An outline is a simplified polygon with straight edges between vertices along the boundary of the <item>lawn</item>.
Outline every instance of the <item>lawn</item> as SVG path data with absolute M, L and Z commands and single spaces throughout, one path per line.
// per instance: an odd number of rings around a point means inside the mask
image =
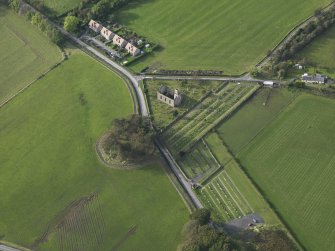
M 334 229 L 335 219 L 332 212 L 335 205 L 334 195 L 335 185 L 335 159 L 334 155 L 335 139 L 335 101 L 327 98 L 302 94 L 283 112 L 253 139 L 238 155 L 242 164 L 291 229 L 301 243 L 309 250 L 335 250 L 335 233 Z
M 263 88 L 258 92 L 242 107 L 229 119 L 216 128 L 217 131 L 220 136 L 228 146 L 231 151 L 236 154 L 246 145 L 284 109 L 300 94 L 298 92 L 284 88 L 277 89 Z
M 0 105 L 11 97 L 43 73 L 62 59 L 61 53 L 57 46 L 51 43 L 48 38 L 35 27 L 24 19 L 24 17 L 19 16 L 0 4 L 0 31 L 1 35 L 0 40 Z
M 197 70 L 202 69 L 222 70 L 227 74 L 240 74 L 247 71 L 265 57 L 268 51 L 273 49 L 294 26 L 313 14 L 316 9 L 329 3 L 329 0 L 289 0 L 284 2 L 273 0 L 252 0 L 248 1 L 240 0 L 235 1 L 229 0 L 211 0 L 207 1 L 201 0 L 173 0 L 169 1 L 161 0 L 151 1 L 145 0 L 130 4 L 122 11 L 117 14 L 117 21 L 123 24 L 129 26 L 139 34 L 143 35 L 160 44 L 163 50 L 144 60 L 140 60 L 131 67 L 138 72 L 148 65 L 155 65 L 159 68 L 184 70 L 191 69 Z
M 330 68 L 334 70 L 335 70 L 335 59 L 334 61 L 335 53 L 335 26 L 331 28 L 327 31 L 327 32 L 318 38 L 314 41 L 301 52 L 298 56 L 302 58 L 306 58 L 306 60 L 314 65 L 324 68 Z
M 129 92 L 122 80 L 112 72 L 83 54 L 75 54 L 0 110 L 0 171 L 1 175 L 0 190 L 0 235 L 4 240 L 31 247 L 35 242 L 34 250 L 88 250 L 118 250 L 122 251 L 145 250 L 175 250 L 180 238 L 180 231 L 188 216 L 188 210 L 158 163 L 135 170 L 116 170 L 105 167 L 97 159 L 94 148 L 95 143 L 99 136 L 110 127 L 113 119 L 130 115 L 133 111 Z M 73 202 L 93 193 L 99 196 L 86 205 L 82 199 L 79 205 Z M 47 240 L 36 242 L 43 233 L 47 233 Z M 73 211 L 66 209 L 72 203 L 72 209 L 79 209 Z

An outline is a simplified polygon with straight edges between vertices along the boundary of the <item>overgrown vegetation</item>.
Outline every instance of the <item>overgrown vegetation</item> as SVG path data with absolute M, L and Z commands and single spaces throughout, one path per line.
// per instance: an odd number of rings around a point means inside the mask
M 118 119 L 114 120 L 112 129 L 108 132 L 108 136 L 106 137 L 103 143 L 103 148 L 106 154 L 108 154 L 112 159 L 121 158 L 122 161 L 128 160 L 129 161 L 137 161 L 147 157 L 153 154 L 154 150 L 153 139 L 153 133 L 150 126 L 150 122 L 149 118 L 143 117 L 139 115 L 133 115 L 127 119 Z
M 313 20 L 307 23 L 307 25 L 300 29 L 298 31 L 282 48 L 276 50 L 272 58 L 271 63 L 263 68 L 263 72 L 256 69 L 252 71 L 252 76 L 258 77 L 265 73 L 266 74 L 270 74 L 276 76 L 280 79 L 286 77 L 287 71 L 292 68 L 293 64 L 291 60 L 295 55 L 309 44 L 318 37 L 324 33 L 335 24 L 335 4 L 327 10 L 323 11 L 319 10 L 315 11 L 315 16 Z
M 183 235 L 183 241 L 178 247 L 177 251 L 230 251 L 234 250 L 263 251 L 291 251 L 296 250 L 296 247 L 284 232 L 280 230 L 266 229 L 258 229 L 257 231 L 249 230 L 242 232 L 238 235 L 233 236 L 228 234 L 221 228 L 217 227 L 217 224 L 211 220 L 210 211 L 206 209 L 199 209 L 190 216 L 189 222 L 185 224 L 182 235 Z M 240 236 L 244 236 L 243 240 Z

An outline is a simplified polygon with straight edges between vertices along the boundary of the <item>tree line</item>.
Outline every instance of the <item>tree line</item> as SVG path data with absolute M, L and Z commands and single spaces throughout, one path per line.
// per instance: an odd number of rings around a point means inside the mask
M 273 53 L 270 65 L 264 66 L 262 70 L 254 69 L 252 70 L 251 74 L 256 77 L 260 77 L 263 73 L 273 75 L 271 76 L 276 76 L 280 79 L 285 77 L 289 68 L 291 68 L 293 64 L 290 60 L 300 51 L 310 44 L 314 39 L 318 37 L 335 24 L 335 4 L 327 10 L 323 11 L 319 10 L 321 9 L 316 10 L 314 15 L 314 19 L 307 23 L 304 27 L 300 28 L 294 36 L 290 40 L 286 42 L 282 48 L 278 49 Z M 271 51 L 267 53 L 271 56 Z
M 52 42 L 58 45 L 62 44 L 64 40 L 64 38 L 61 32 L 57 29 L 44 17 L 38 12 L 33 11 L 32 9 L 26 8 L 22 8 L 22 5 L 20 0 L 9 0 L 5 2 L 11 9 L 20 14 L 25 15 L 25 16 L 29 21 L 46 35 L 51 41 Z

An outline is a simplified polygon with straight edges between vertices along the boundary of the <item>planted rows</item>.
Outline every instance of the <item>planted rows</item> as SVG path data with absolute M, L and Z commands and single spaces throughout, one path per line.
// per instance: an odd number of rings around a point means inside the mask
M 210 208 L 216 217 L 222 219 L 226 220 L 230 220 L 242 217 L 253 212 L 253 210 L 246 198 L 242 194 L 234 182 L 224 170 L 219 175 L 214 178 L 206 185 L 200 190 L 199 196 L 203 203 Z

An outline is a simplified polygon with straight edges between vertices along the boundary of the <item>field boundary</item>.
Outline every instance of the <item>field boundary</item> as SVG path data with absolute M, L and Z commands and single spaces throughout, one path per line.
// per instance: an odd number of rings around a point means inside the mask
M 27 89 L 33 84 L 39 80 L 40 80 L 45 77 L 48 73 L 55 69 L 59 66 L 65 61 L 68 59 L 67 57 L 61 49 L 60 51 L 62 52 L 63 58 L 61 61 L 51 67 L 46 71 L 27 84 L 27 85 L 22 88 L 14 94 L 0 103 L 0 109 L 7 104 L 16 97 L 20 94 L 24 92 Z
M 274 214 L 278 219 L 284 228 L 284 229 L 288 235 L 294 242 L 301 251 L 306 250 L 306 249 L 300 241 L 299 241 L 294 233 L 283 218 L 279 211 L 277 211 L 276 207 L 272 204 L 264 193 L 263 191 L 251 177 L 244 167 L 232 152 L 228 145 L 227 146 L 223 139 L 218 133 L 218 136 L 222 143 L 227 149 L 233 160 L 237 163 L 240 168 L 240 170 L 244 173 L 245 177 L 249 180 L 254 187 L 255 191 L 256 192 L 263 198 L 265 202 L 273 212 Z

